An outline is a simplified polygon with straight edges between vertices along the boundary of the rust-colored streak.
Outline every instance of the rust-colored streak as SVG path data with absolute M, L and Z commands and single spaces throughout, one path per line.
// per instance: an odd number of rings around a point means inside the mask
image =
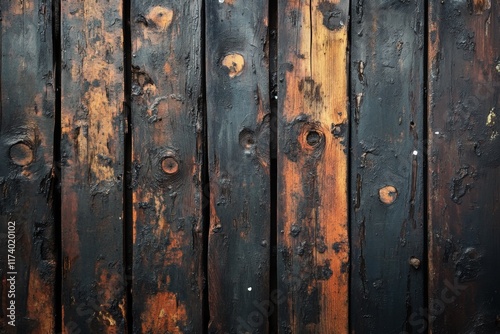
M 475 14 L 482 14 L 484 11 L 492 9 L 491 8 L 491 0 L 473 0 L 472 2 L 473 6 L 473 10 Z
M 171 292 L 158 292 L 156 295 L 149 297 L 146 303 L 146 311 L 141 315 L 142 329 L 142 333 L 155 332 L 161 328 L 162 332 L 179 334 L 177 333 L 183 333 L 182 328 L 185 327 L 188 320 L 185 306 L 179 303 L 177 296 Z
M 32 319 L 36 319 L 38 323 L 36 329 L 31 333 L 38 334 L 51 333 L 55 326 L 55 320 L 53 316 L 53 301 L 50 294 L 46 291 L 51 291 L 53 288 L 52 284 L 55 282 L 49 281 L 45 281 L 42 279 L 37 271 L 30 271 L 29 282 L 30 291 L 26 302 L 29 307 L 26 317 Z

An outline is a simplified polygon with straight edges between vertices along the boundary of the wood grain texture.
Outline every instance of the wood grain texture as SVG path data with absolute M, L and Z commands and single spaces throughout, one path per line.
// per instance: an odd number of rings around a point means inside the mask
M 500 225 L 500 142 L 498 116 L 500 108 L 500 4 L 498 0 L 474 1 L 430 2 L 429 43 L 429 163 L 428 188 L 429 192 L 429 322 L 425 316 L 419 319 L 421 327 L 429 326 L 432 333 L 492 333 L 500 331 L 500 291 L 498 287 L 500 272 L 498 265 Z
M 54 184 L 53 148 L 55 100 L 52 37 L 52 18 L 51 1 L 36 0 L 23 2 L 17 1 L 4 1 L 0 2 L 1 26 L 0 46 L 1 44 L 0 77 L 1 82 L 0 131 L 0 236 L 1 251 L 0 270 L 2 282 L 0 286 L 1 303 L 0 320 L 0 333 L 52 333 L 55 328 L 55 313 L 54 304 L 56 260 L 52 192 Z M 11 300 L 15 301 L 16 314 L 15 327 L 10 326 L 7 308 Z M 8 298 L 10 290 L 10 272 L 15 272 L 15 298 Z M 15 238 L 10 238 L 7 234 L 9 221 L 15 222 Z M 15 253 L 8 252 L 8 240 L 15 241 Z M 15 259 L 15 268 L 8 268 L 13 255 Z
M 208 149 L 210 184 L 210 218 L 208 260 L 209 304 L 210 312 L 209 333 L 264 332 L 268 331 L 267 310 L 258 308 L 262 303 L 266 304 L 269 298 L 270 225 L 269 128 L 270 113 L 269 96 L 267 1 L 246 2 L 241 0 L 227 0 L 206 2 L 206 46 Z
M 61 2 L 62 61 L 61 83 L 62 87 L 61 118 L 62 135 L 61 144 L 62 184 L 62 241 L 63 275 L 62 279 L 63 333 L 84 332 L 121 333 L 125 331 L 125 312 L 126 308 L 123 254 L 123 179 L 124 167 L 123 138 L 124 120 L 122 107 L 124 99 L 123 62 L 122 1 L 110 0 L 105 2 L 69 0 Z
M 203 333 L 203 321 L 202 302 L 204 285 L 203 262 L 203 247 L 202 190 L 201 177 L 203 157 L 203 129 L 201 24 L 202 20 L 201 1 L 145 1 L 133 0 L 131 9 L 132 39 L 132 111 L 133 145 L 132 162 L 134 263 L 133 268 L 133 303 L 134 333 Z
M 278 64 L 279 68 L 278 121 L 278 191 L 278 293 L 283 296 L 278 301 L 278 326 L 281 333 L 345 333 L 348 328 L 348 283 L 349 261 L 347 180 L 348 176 L 347 151 L 348 137 L 347 56 L 349 1 L 324 2 L 295 0 L 291 1 L 279 0 L 278 5 Z
M 413 313 L 424 307 L 424 284 L 426 260 L 424 253 L 424 193 L 423 164 L 425 160 L 423 145 L 425 8 L 423 1 L 360 1 L 352 8 L 351 39 L 351 172 L 351 229 L 352 245 L 350 299 L 350 320 L 352 333 L 385 333 L 416 332 L 411 321 Z

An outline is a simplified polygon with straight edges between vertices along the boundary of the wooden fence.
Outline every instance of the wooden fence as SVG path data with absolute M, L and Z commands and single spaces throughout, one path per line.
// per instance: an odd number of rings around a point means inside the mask
M 104 0 L 1 0 L 0 45 L 0 213 L 1 333 L 469 333 L 500 333 L 500 120 L 500 0 L 335 0 L 252 0 Z

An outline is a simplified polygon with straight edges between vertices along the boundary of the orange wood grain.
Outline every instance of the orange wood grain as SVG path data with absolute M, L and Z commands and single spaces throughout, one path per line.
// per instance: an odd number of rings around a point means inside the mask
M 278 289 L 286 292 L 287 300 L 280 308 L 278 323 L 292 332 L 309 333 L 342 333 L 348 330 L 348 269 L 349 251 L 347 217 L 348 209 L 347 186 L 347 155 L 346 151 L 348 118 L 347 99 L 347 33 L 349 1 L 339 1 L 330 3 L 317 1 L 279 1 L 278 44 L 281 50 L 278 60 L 280 84 L 278 102 L 279 106 L 278 157 Z

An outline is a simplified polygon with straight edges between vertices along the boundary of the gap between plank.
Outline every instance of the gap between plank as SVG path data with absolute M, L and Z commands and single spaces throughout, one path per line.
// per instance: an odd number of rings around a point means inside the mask
M 53 0 L 51 4 L 52 14 L 52 27 L 53 61 L 55 100 L 53 143 L 53 157 L 51 181 L 52 195 L 53 204 L 52 206 L 54 221 L 54 232 L 56 259 L 56 265 L 54 293 L 55 298 L 54 303 L 55 333 L 61 333 L 63 328 L 62 319 L 62 246 L 61 210 L 62 208 L 61 187 L 61 64 L 62 60 L 61 49 L 61 5 L 60 0 Z
M 122 7 L 123 22 L 124 76 L 124 102 L 123 106 L 124 120 L 124 172 L 123 203 L 124 217 L 123 221 L 124 225 L 123 251 L 124 257 L 125 276 L 127 308 L 126 309 L 126 329 L 129 334 L 133 333 L 133 296 L 132 292 L 133 276 L 133 200 L 132 177 L 132 135 L 131 112 L 131 57 L 132 53 L 131 46 L 131 25 L 130 20 L 131 0 L 123 0 Z

